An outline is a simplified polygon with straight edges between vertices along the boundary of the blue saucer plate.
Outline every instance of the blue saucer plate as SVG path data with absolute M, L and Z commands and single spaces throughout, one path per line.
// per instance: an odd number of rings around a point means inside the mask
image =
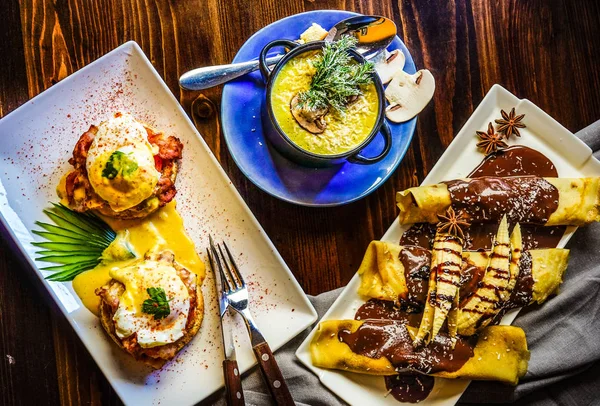
M 256 71 L 224 86 L 221 108 L 221 122 L 226 143 L 233 158 L 240 169 L 256 186 L 279 199 L 304 206 L 334 206 L 346 204 L 362 198 L 377 189 L 395 170 L 404 156 L 413 137 L 416 125 L 416 118 L 401 124 L 389 123 L 393 139 L 391 151 L 382 161 L 369 165 L 354 164 L 347 162 L 331 168 L 310 168 L 299 165 L 282 156 L 272 148 L 263 133 L 261 111 L 265 102 L 265 86 L 260 74 Z M 333 10 L 324 10 L 297 14 L 272 23 L 251 36 L 237 53 L 233 62 L 242 62 L 256 59 L 264 45 L 276 39 L 287 39 L 294 40 L 314 22 L 328 30 L 339 21 L 358 14 L 350 12 Z M 405 71 L 412 74 L 417 71 L 410 54 L 402 41 L 397 36 L 387 50 L 400 49 L 406 56 Z M 364 156 L 376 156 L 383 148 L 383 136 L 379 134 L 362 152 Z

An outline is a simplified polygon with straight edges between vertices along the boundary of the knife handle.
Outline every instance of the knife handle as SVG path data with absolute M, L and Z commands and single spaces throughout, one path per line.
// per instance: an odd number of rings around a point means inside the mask
M 254 352 L 265 381 L 269 389 L 271 395 L 277 405 L 291 406 L 295 405 L 294 401 L 290 393 L 285 380 L 269 346 L 265 341 L 253 347 Z
M 241 375 L 238 366 L 237 361 L 224 359 L 223 364 L 227 401 L 228 406 L 240 406 L 245 404 L 241 381 Z

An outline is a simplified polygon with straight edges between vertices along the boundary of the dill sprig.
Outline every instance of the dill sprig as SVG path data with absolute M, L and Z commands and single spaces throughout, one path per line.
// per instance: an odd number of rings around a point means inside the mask
M 315 59 L 312 63 L 316 70 L 309 89 L 298 94 L 299 107 L 315 111 L 330 107 L 343 113 L 346 109 L 349 98 L 362 94 L 361 87 L 371 82 L 371 74 L 374 70 L 373 62 L 355 63 L 348 51 L 357 45 L 357 39 L 352 36 L 344 36 L 337 41 L 332 43 L 326 43 L 320 56 Z

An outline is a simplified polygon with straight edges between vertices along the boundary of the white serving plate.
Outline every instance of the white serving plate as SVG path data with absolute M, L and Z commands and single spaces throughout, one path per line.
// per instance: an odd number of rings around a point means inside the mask
M 153 371 L 138 363 L 118 348 L 105 334 L 96 317 L 84 307 L 69 283 L 47 282 L 34 259 L 35 248 L 30 243 L 39 238 L 31 233 L 36 220 L 47 220 L 41 210 L 57 199 L 54 188 L 69 166 L 67 161 L 78 138 L 92 124 L 97 124 L 118 111 L 129 111 L 135 116 L 170 135 L 176 135 L 184 143 L 184 157 L 177 183 L 179 191 L 176 199 L 187 230 L 204 260 L 209 232 L 218 239 L 226 239 L 235 253 L 249 286 L 253 312 L 258 325 L 274 351 L 316 321 L 317 314 L 289 269 L 173 95 L 135 42 L 128 42 L 52 87 L 0 120 L 0 219 L 6 231 L 3 237 L 13 239 L 28 262 L 41 280 L 124 403 L 131 404 L 191 405 L 200 401 L 223 386 L 221 335 L 212 274 L 209 270 L 203 286 L 206 307 L 203 325 L 199 333 L 177 358 L 159 371 Z M 239 319 L 236 334 L 238 361 L 241 370 L 246 371 L 256 363 L 243 325 Z
M 465 177 L 480 163 L 483 156 L 476 148 L 477 139 L 476 130 L 485 131 L 489 122 L 500 117 L 500 109 L 508 111 L 514 106 L 519 114 L 525 114 L 526 129 L 521 130 L 521 138 L 510 137 L 509 145 L 519 144 L 528 146 L 545 154 L 555 165 L 560 177 L 575 177 L 600 176 L 600 162 L 593 157 L 591 149 L 546 113 L 526 99 L 519 99 L 499 85 L 494 85 L 425 179 L 422 184 L 435 184 L 441 181 Z M 319 377 L 323 384 L 348 403 L 354 405 L 369 405 L 373 404 L 394 406 L 403 405 L 391 396 L 385 397 L 386 390 L 383 378 L 333 370 L 321 369 L 312 365 L 310 351 L 310 343 L 315 333 L 316 327 L 298 348 L 296 354 L 300 361 Z M 360 281 L 357 273 L 321 320 L 353 319 L 356 311 L 366 300 L 357 294 Z M 471 382 L 467 380 L 450 380 L 436 378 L 435 386 L 428 398 L 419 404 L 434 405 L 454 405 Z M 399 221 L 395 221 L 380 240 L 398 243 L 402 234 L 409 226 L 400 226 Z M 577 228 L 569 226 L 558 247 L 564 247 Z M 515 310 L 506 314 L 501 324 L 511 324 L 519 311 Z

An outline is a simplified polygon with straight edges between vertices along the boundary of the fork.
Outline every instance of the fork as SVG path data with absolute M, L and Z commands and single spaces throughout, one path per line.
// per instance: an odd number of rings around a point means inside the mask
M 215 255 L 216 264 L 222 277 L 223 287 L 223 291 L 231 308 L 241 315 L 244 320 L 249 333 L 253 349 L 265 381 L 273 398 L 277 405 L 294 405 L 294 402 L 280 369 L 266 340 L 256 325 L 249 309 L 249 297 L 247 287 L 231 252 L 225 242 L 215 245 L 211 238 L 210 240 L 211 248 L 216 254 L 217 250 L 219 255 Z M 226 256 L 223 252 L 221 245 L 225 248 Z
M 211 268 L 214 273 L 215 286 L 219 302 L 219 314 L 220 318 L 223 343 L 224 359 L 222 364 L 223 368 L 227 400 L 227 406 L 240 406 L 245 405 L 242 386 L 233 339 L 231 327 L 231 321 L 224 318 L 229 309 L 229 304 L 223 290 L 223 273 L 215 267 L 215 259 L 218 255 L 211 244 L 211 249 L 207 249 L 207 253 Z M 209 236 L 211 243 L 213 238 Z

